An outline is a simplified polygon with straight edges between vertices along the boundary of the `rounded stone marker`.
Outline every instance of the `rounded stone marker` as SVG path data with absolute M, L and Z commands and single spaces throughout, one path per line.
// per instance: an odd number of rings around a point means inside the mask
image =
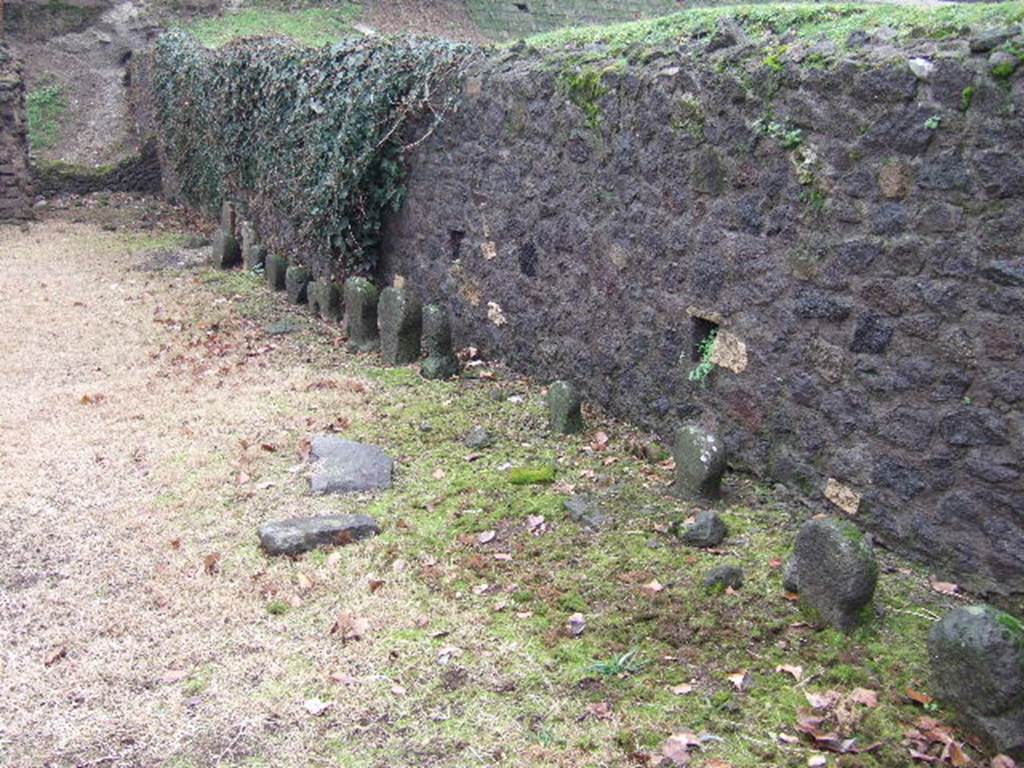
M 459 362 L 453 350 L 451 327 L 447 311 L 440 306 L 431 304 L 422 309 L 422 340 L 427 356 L 421 367 L 421 375 L 428 379 L 449 379 L 459 374 Z
M 238 242 L 235 237 L 223 230 L 218 230 L 214 236 L 212 244 L 212 261 L 215 266 L 222 269 L 228 269 L 238 264 L 241 259 L 241 250 Z
M 832 518 L 811 519 L 802 526 L 797 536 L 791 561 L 792 569 L 791 578 L 798 587 L 801 603 L 815 612 L 826 622 L 844 631 L 852 629 L 859 623 L 863 609 L 871 602 L 877 582 L 878 568 L 872 546 L 862 532 L 849 521 Z
M 389 287 L 381 291 L 377 309 L 381 351 L 381 355 L 385 364 L 395 366 L 406 365 L 419 359 L 421 348 L 422 310 L 419 300 L 406 288 Z
M 359 277 L 347 279 L 343 287 L 346 332 L 349 338 L 348 346 L 352 349 L 362 352 L 373 351 L 379 347 L 378 321 L 378 305 L 379 297 L 377 289 L 369 280 Z
M 673 454 L 675 461 L 675 481 L 672 489 L 676 495 L 684 498 L 702 500 L 718 500 L 721 495 L 721 479 L 726 466 L 726 452 L 718 437 L 691 424 L 681 428 L 677 433 L 673 448 Z
M 312 271 L 305 267 L 296 265 L 287 268 L 285 275 L 285 287 L 289 301 L 294 304 L 299 304 L 306 303 L 308 298 L 307 293 L 309 283 L 312 281 Z
M 582 432 L 584 425 L 581 408 L 582 403 L 580 395 L 576 389 L 570 382 L 560 380 L 550 384 L 547 400 L 549 412 L 549 419 L 551 431 L 556 434 L 570 434 Z
M 728 534 L 727 527 L 718 514 L 712 511 L 702 511 L 696 517 L 695 521 L 681 533 L 680 538 L 683 543 L 689 546 L 701 548 L 715 547 L 722 543 Z
M 265 257 L 265 275 L 269 286 L 272 290 L 277 291 L 284 290 L 286 286 L 285 280 L 286 272 L 288 268 L 288 260 L 279 255 L 268 253 Z
M 955 708 L 969 725 L 988 741 L 994 749 L 1019 760 L 1024 758 L 1024 624 L 1009 614 L 987 605 L 974 605 L 953 610 L 931 628 L 928 639 L 929 656 L 934 688 L 940 698 Z

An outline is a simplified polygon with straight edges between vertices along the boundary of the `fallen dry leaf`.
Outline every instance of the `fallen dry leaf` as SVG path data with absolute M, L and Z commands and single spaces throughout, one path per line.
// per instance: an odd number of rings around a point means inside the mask
M 675 695 L 685 695 L 691 693 L 693 690 L 693 686 L 690 684 L 685 684 L 685 683 L 670 687 L 670 691 Z
M 59 646 L 46 655 L 44 659 L 44 667 L 50 667 L 66 657 L 68 652 L 66 646 Z
M 189 671 L 185 669 L 175 669 L 171 670 L 165 671 L 161 677 L 161 682 L 165 684 L 174 684 L 184 680 L 189 676 Z
M 386 581 L 382 579 L 376 579 L 372 578 L 368 580 L 368 584 L 369 590 L 371 594 L 376 592 L 383 587 L 386 583 Z
M 492 542 L 496 537 L 496 531 L 492 530 L 488 530 L 483 532 L 478 535 L 477 539 L 479 544 L 486 544 Z
M 609 441 L 609 436 L 604 431 L 598 431 L 595 435 L 591 443 L 591 448 L 595 451 L 603 451 L 607 449 Z
M 436 480 L 440 480 L 445 478 L 446 474 L 445 470 L 441 468 L 438 468 L 433 472 L 432 477 Z
M 325 713 L 330 706 L 329 702 L 325 702 L 318 699 L 309 699 L 304 701 L 303 706 L 308 713 L 313 716 L 319 716 Z
M 671 735 L 662 746 L 661 754 L 676 766 L 685 766 L 689 764 L 691 759 L 690 750 L 701 746 L 701 740 L 695 735 L 688 732 L 684 732 Z
M 909 687 L 905 691 L 906 696 L 913 702 L 923 706 L 929 704 L 933 701 L 933 697 Z
M 938 593 L 949 596 L 955 596 L 960 594 L 960 587 L 955 583 L 931 580 L 930 583 L 931 588 Z
M 203 562 L 204 570 L 207 575 L 214 575 L 220 571 L 220 562 L 221 556 L 219 552 L 214 552 L 205 556 Z
M 595 719 L 602 720 L 607 720 L 611 718 L 612 714 L 612 708 L 610 703 L 606 701 L 592 703 L 587 706 L 587 714 Z
M 644 585 L 642 589 L 652 594 L 657 594 L 663 591 L 665 587 L 655 579 L 650 582 Z
M 989 768 L 1016 768 L 1017 766 L 1016 762 L 1011 758 L 1004 754 L 1000 754 L 993 757 Z
M 752 681 L 751 677 L 746 670 L 741 670 L 741 671 L 728 675 L 727 678 L 733 685 L 736 690 L 740 692 L 746 691 L 750 688 Z
M 864 688 L 856 688 L 850 695 L 850 700 L 856 703 L 860 704 L 869 708 L 873 708 L 878 706 L 878 693 L 872 690 Z
M 369 621 L 364 617 L 346 611 L 341 613 L 337 618 L 329 633 L 340 635 L 343 642 L 358 640 L 362 639 L 369 631 Z
M 780 665 L 775 668 L 776 673 L 783 673 L 791 675 L 798 683 L 802 678 L 803 674 L 803 670 L 802 666 L 794 665 Z
M 347 686 L 356 685 L 360 683 L 359 679 L 350 675 L 347 673 L 339 671 L 335 671 L 329 674 L 329 679 L 334 683 Z

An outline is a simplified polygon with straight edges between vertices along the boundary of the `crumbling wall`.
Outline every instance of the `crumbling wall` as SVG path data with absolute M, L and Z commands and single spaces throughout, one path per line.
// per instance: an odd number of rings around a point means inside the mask
M 23 221 L 31 219 L 33 202 L 29 166 L 29 155 L 25 106 L 25 90 L 20 66 L 2 42 L 0 42 L 0 222 Z

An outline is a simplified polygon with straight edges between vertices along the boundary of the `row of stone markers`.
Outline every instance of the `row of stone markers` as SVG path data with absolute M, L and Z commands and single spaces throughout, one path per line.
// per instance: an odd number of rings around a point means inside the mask
M 426 352 L 420 373 L 430 379 L 447 379 L 459 374 L 459 362 L 454 353 L 447 310 L 435 305 L 424 306 L 401 284 L 380 291 L 366 278 L 350 278 L 342 285 L 326 280 L 314 280 L 310 270 L 266 251 L 237 203 L 226 203 L 213 248 L 215 265 L 226 268 L 242 262 L 249 269 L 263 268 L 270 288 L 285 291 L 291 303 L 307 303 L 316 316 L 345 323 L 350 349 L 361 352 L 378 351 L 386 365 L 413 364 Z M 927 639 L 935 692 L 963 715 L 966 722 L 998 751 L 1024 759 L 1024 626 L 1010 615 L 981 604 L 954 610 L 934 626 Z M 848 520 L 821 516 L 807 521 L 796 536 L 793 552 L 784 569 L 783 588 L 798 595 L 801 606 L 818 620 L 848 633 L 870 617 L 879 571 L 871 540 Z M 378 448 L 330 436 L 318 436 L 312 441 L 310 489 L 313 494 L 339 494 L 379 490 L 390 487 L 394 462 Z M 671 449 L 675 464 L 673 491 L 679 497 L 710 507 L 721 498 L 721 483 L 728 457 L 718 436 L 691 424 L 678 430 Z M 333 515 L 277 521 L 262 526 L 258 532 L 263 549 L 271 555 L 296 555 L 314 548 L 351 543 L 379 534 L 378 522 L 365 515 Z M 585 431 L 581 394 L 571 382 L 557 380 L 548 387 L 547 406 L 550 428 L 553 434 L 566 435 Z M 684 546 L 716 548 L 729 536 L 726 524 L 713 509 L 703 509 L 690 525 L 676 532 Z M 599 529 L 608 519 L 587 496 L 572 496 L 565 504 L 569 516 L 587 528 Z M 703 581 L 708 589 L 740 589 L 745 581 L 742 569 L 734 563 L 712 568 Z

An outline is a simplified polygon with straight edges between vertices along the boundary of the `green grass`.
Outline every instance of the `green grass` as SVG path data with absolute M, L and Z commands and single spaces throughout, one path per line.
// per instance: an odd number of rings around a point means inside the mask
M 954 5 L 938 7 L 924 7 L 864 4 L 785 4 L 741 5 L 691 9 L 655 19 L 601 27 L 569 28 L 531 37 L 527 43 L 541 49 L 575 48 L 597 44 L 605 46 L 607 55 L 621 55 L 631 46 L 651 47 L 677 43 L 711 33 L 720 18 L 734 18 L 754 40 L 768 41 L 772 37 L 792 32 L 805 40 L 828 39 L 843 45 L 851 32 L 886 27 L 894 29 L 902 38 L 942 39 L 957 35 L 963 27 L 981 28 L 1024 21 L 1024 2 L 1006 2 L 992 5 Z
M 255 6 L 213 18 L 206 18 L 195 21 L 185 27 L 205 45 L 216 48 L 240 38 L 258 36 L 279 36 L 288 38 L 297 43 L 314 47 L 328 44 L 355 33 L 353 25 L 359 18 L 360 7 L 353 3 L 344 3 L 331 7 L 316 7 L 290 11 L 269 7 Z
M 32 149 L 37 152 L 53 147 L 59 139 L 61 128 L 61 120 L 67 108 L 67 101 L 62 86 L 55 84 L 50 84 L 31 90 L 26 97 L 26 104 L 29 138 Z

